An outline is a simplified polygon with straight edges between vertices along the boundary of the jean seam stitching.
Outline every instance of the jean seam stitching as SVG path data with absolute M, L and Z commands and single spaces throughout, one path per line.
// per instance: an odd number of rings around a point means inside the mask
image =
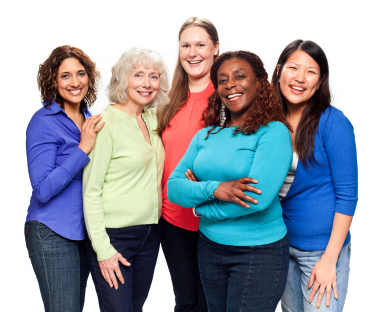
M 247 297 L 247 293 L 250 286 L 250 282 L 252 273 L 252 263 L 254 259 L 254 251 L 251 247 L 249 266 L 249 270 L 247 279 L 245 287 L 243 296 L 242 301 L 240 312 L 242 312 L 246 305 Z
M 143 240 L 143 241 L 139 249 L 138 248 L 138 253 L 140 252 L 144 245 L 147 239 L 150 234 L 151 230 L 151 228 L 149 225 L 148 230 L 148 231 L 144 239 Z
M 50 307 L 50 311 L 53 311 L 51 293 L 50 285 L 47 272 L 47 268 L 45 256 L 45 251 L 44 247 L 43 240 L 41 240 L 42 252 L 42 256 L 44 267 L 44 272 L 45 280 L 47 285 L 48 293 L 48 298 Z M 39 232 L 39 236 L 40 238 L 40 234 Z

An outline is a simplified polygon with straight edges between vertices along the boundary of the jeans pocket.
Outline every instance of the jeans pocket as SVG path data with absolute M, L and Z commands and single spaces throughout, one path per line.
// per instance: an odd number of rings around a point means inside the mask
M 42 223 L 40 223 L 37 231 L 38 235 L 41 240 L 45 240 L 53 231 L 48 227 Z

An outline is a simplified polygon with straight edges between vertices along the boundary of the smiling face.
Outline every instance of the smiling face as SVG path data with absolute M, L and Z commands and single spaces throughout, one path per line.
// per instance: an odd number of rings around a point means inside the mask
M 210 71 L 215 55 L 218 55 L 219 47 L 219 43 L 213 43 L 205 29 L 198 26 L 188 27 L 182 32 L 180 37 L 179 52 L 181 64 L 188 75 L 189 79 L 197 79 L 205 77 L 210 74 Z
M 300 50 L 295 50 L 291 55 L 283 66 L 281 75 L 278 81 L 280 85 L 281 91 L 286 100 L 287 105 L 300 105 L 305 107 L 320 85 L 322 81 L 320 78 L 320 68 L 316 61 L 305 52 Z M 277 70 L 279 70 L 278 66 Z
M 218 93 L 222 102 L 231 113 L 231 125 L 240 125 L 245 118 L 247 112 L 254 103 L 258 90 L 257 91 L 258 81 L 251 67 L 247 61 L 241 58 L 232 58 L 224 61 L 220 66 L 217 73 L 218 83 Z M 235 122 L 239 124 L 234 124 Z
M 88 83 L 89 81 L 88 76 L 84 67 L 77 58 L 68 58 L 64 59 L 58 69 L 57 79 L 58 93 L 62 98 L 64 102 L 64 106 L 69 105 L 76 107 L 80 105 L 81 100 L 86 96 L 88 89 Z
M 129 77 L 127 91 L 129 99 L 129 103 L 136 105 L 144 106 L 148 104 L 154 100 L 157 94 L 160 87 L 160 76 L 158 70 L 151 68 L 144 68 L 141 64 L 140 67 L 133 70 Z

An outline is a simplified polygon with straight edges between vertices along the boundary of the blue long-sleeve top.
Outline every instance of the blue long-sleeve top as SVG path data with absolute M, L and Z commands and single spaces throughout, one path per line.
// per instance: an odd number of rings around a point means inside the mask
M 81 132 L 74 122 L 67 115 L 55 101 L 47 108 L 43 107 L 34 114 L 27 128 L 26 135 L 26 147 L 29 176 L 32 187 L 32 193 L 26 221 L 39 221 L 47 226 L 56 233 L 66 238 L 74 240 L 82 240 L 85 236 L 85 227 L 83 213 L 82 186 L 82 178 L 83 168 L 89 161 L 89 157 L 79 147 Z M 86 108 L 84 114 L 85 118 L 91 117 L 91 113 Z
M 314 145 L 314 156 L 318 163 L 311 164 L 307 167 L 299 160 L 294 180 L 285 198 L 281 200 L 285 222 L 289 235 L 290 245 L 305 250 L 325 250 L 328 243 L 332 229 L 335 212 L 351 216 L 354 215 L 358 199 L 358 176 L 356 147 L 353 126 L 340 110 L 330 106 L 322 113 L 315 136 Z M 351 237 L 349 231 L 344 244 L 348 243 Z
M 217 127 L 206 140 L 207 131 L 212 127 L 205 128 L 199 131 L 192 140 L 185 154 L 171 175 L 167 183 L 168 197 L 170 201 L 187 208 L 196 207 L 196 212 L 202 216 L 200 221 L 199 230 L 212 241 L 225 245 L 244 246 L 260 245 L 274 242 L 284 237 L 287 232 L 282 216 L 282 211 L 278 196 L 278 192 L 283 183 L 292 161 L 292 151 L 290 135 L 286 126 L 279 122 L 271 122 L 267 125 L 260 127 L 254 134 L 246 135 L 239 133 L 234 136 L 234 127 L 225 128 L 216 133 Z M 245 208 L 232 202 L 222 201 L 215 198 L 213 194 L 221 182 L 236 180 L 245 177 L 250 177 L 258 180 L 257 187 L 262 190 L 262 195 L 247 191 L 246 194 L 258 200 L 257 204 L 249 203 L 251 208 Z M 185 172 L 190 168 L 196 176 L 199 182 L 188 181 L 185 177 Z

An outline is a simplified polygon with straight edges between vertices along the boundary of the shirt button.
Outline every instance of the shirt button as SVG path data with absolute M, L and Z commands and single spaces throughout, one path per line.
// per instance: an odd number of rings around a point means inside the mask
M 156 164 L 154 164 L 154 168 L 156 168 Z
M 155 192 L 155 195 L 159 194 L 157 193 L 159 192 Z
M 155 205 L 155 208 L 158 208 L 158 205 Z
M 156 177 L 154 180 L 155 181 L 157 181 Z

